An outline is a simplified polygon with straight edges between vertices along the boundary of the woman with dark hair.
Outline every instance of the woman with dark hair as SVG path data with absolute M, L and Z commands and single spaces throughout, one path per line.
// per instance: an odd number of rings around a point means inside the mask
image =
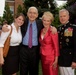
M 23 25 L 25 17 L 24 16 L 21 12 L 20 14 L 17 14 L 14 19 L 14 22 L 10 25 L 12 26 L 8 25 L 7 24 L 7 28 L 10 30 L 7 32 L 1 32 L 0 45 L 0 50 L 1 48 L 0 53 L 0 65 L 2 65 L 2 75 L 16 75 L 16 71 L 17 73 L 19 69 L 19 44 L 21 43 L 22 39 L 21 31 L 20 26 Z M 7 57 L 4 58 L 3 55 L 3 50 L 4 44 L 6 40 L 10 33 L 10 32 L 12 28 L 12 32 L 10 38 L 11 36 L 10 43 L 10 47 L 8 52 Z

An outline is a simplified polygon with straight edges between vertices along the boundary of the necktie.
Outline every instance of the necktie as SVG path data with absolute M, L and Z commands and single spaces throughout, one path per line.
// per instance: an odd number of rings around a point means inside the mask
M 32 46 L 32 24 L 30 24 L 29 31 L 29 39 L 28 44 L 30 49 Z

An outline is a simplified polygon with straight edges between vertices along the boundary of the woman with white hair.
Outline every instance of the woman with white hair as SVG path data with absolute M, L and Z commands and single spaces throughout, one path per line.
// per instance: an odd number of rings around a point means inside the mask
M 40 39 L 39 37 L 40 45 L 40 49 L 41 59 L 42 69 L 43 75 L 58 75 L 58 57 L 59 53 L 58 48 L 58 35 L 57 31 L 54 35 L 51 30 L 51 26 L 50 26 L 52 22 L 54 19 L 53 14 L 48 11 L 46 13 L 45 11 L 42 17 L 42 20 L 44 28 L 41 30 Z

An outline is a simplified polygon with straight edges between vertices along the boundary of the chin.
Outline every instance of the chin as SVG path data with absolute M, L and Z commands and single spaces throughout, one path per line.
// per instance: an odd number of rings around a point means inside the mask
M 20 27 L 22 25 L 17 25 Z
M 61 22 L 63 24 L 67 24 L 65 22 Z

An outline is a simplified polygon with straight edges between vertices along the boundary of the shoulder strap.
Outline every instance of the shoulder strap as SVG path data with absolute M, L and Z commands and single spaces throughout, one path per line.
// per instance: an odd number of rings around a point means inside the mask
M 11 35 L 12 31 L 12 27 L 11 25 L 11 30 L 9 36 Z

